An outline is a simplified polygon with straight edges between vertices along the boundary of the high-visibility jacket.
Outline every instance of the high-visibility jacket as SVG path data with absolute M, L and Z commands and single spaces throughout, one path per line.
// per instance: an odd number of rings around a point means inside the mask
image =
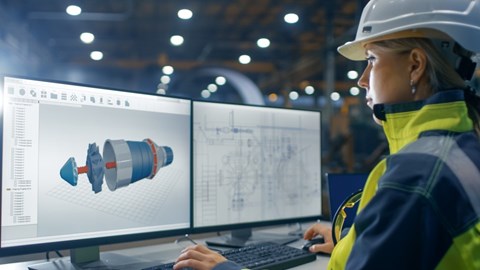
M 479 139 L 473 130 L 473 123 L 469 118 L 463 90 L 449 90 L 439 92 L 426 100 L 410 103 L 387 105 L 375 105 L 374 112 L 377 118 L 381 120 L 390 148 L 390 154 L 373 169 L 367 180 L 354 224 L 346 236 L 339 241 L 335 247 L 327 269 L 480 269 L 480 146 Z

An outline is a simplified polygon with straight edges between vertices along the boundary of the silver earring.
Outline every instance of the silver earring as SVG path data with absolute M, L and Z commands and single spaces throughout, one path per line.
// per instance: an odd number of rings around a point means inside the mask
M 417 88 L 416 90 L 416 86 L 413 81 L 413 80 L 410 81 L 411 91 L 412 95 L 415 95 Z

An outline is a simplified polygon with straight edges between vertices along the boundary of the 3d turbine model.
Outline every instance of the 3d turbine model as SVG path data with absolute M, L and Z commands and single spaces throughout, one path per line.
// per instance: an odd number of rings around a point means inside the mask
M 73 186 L 77 186 L 78 174 L 87 173 L 89 181 L 92 185 L 92 189 L 96 194 L 102 190 L 103 178 L 105 176 L 108 188 L 113 192 L 118 188 L 123 187 L 142 179 L 146 178 L 151 179 L 155 176 L 159 169 L 172 163 L 173 159 L 173 152 L 171 148 L 167 146 L 159 146 L 150 139 L 146 139 L 142 141 L 108 140 L 105 141 L 103 149 L 103 159 L 98 147 L 95 143 L 89 145 L 87 153 L 87 158 L 86 165 L 82 167 L 78 167 L 73 157 L 69 158 L 60 171 L 61 178 Z

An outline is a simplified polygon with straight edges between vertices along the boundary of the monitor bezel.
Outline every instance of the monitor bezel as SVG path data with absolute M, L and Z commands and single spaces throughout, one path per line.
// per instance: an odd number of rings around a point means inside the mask
M 322 213 L 322 200 L 320 197 L 320 213 L 316 215 L 300 217 L 296 217 L 263 221 L 257 221 L 237 223 L 205 226 L 197 227 L 194 218 L 194 188 L 194 172 L 195 164 L 193 144 L 194 136 L 195 136 L 193 127 L 194 123 L 194 103 L 208 103 L 226 105 L 240 106 L 256 108 L 260 108 L 284 110 L 289 110 L 311 112 L 319 114 L 319 122 L 320 132 L 319 145 L 322 146 L 323 127 L 322 125 L 323 121 L 322 119 L 323 115 L 322 111 L 318 109 L 306 108 L 290 108 L 266 105 L 248 104 L 229 102 L 223 102 L 207 100 L 192 99 L 192 122 L 191 120 L 192 128 L 191 130 L 192 134 L 192 164 L 191 162 L 192 170 L 192 195 L 191 199 L 192 205 L 192 233 L 204 233 L 239 230 L 244 229 L 253 229 L 277 225 L 299 224 L 309 222 L 322 220 L 327 222 L 328 218 Z M 323 175 L 322 170 L 323 172 L 322 164 L 319 164 L 320 168 L 320 188 L 322 193 L 323 188 L 322 181 Z M 322 157 L 321 148 L 319 154 L 320 162 Z
M 108 245 L 141 241 L 162 238 L 179 236 L 191 233 L 192 229 L 192 211 L 189 212 L 189 226 L 185 228 L 171 229 L 151 232 L 133 233 L 111 236 L 106 236 L 48 242 L 4 247 L 0 246 L 0 257 L 14 256 L 71 249 L 81 248 L 93 246 L 104 246 Z M 192 172 L 192 129 L 192 99 L 180 96 L 170 95 L 161 95 L 150 93 L 110 87 L 104 86 L 57 80 L 46 79 L 30 76 L 6 74 L 0 74 L 0 95 L 2 104 L 0 104 L 0 126 L 2 130 L 0 133 L 0 163 L 3 167 L 3 135 L 4 113 L 3 98 L 5 89 L 4 88 L 5 78 L 22 79 L 51 83 L 55 83 L 75 86 L 95 88 L 99 89 L 157 97 L 163 97 L 167 99 L 180 99 L 189 102 L 190 112 L 190 139 L 189 143 L 190 165 L 189 179 L 190 195 L 190 211 L 193 204 L 191 200 L 193 192 L 192 183 L 193 185 Z M 1 209 L 1 205 L 3 193 L 0 191 L 0 229 L 2 223 Z M 3 179 L 0 174 L 0 189 L 3 185 Z M 0 240 L 2 237 L 2 231 L 0 230 Z

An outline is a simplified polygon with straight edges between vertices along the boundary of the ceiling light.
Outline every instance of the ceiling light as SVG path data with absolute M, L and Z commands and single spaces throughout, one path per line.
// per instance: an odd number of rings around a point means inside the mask
M 251 62 L 251 57 L 248 55 L 241 55 L 239 58 L 239 62 L 242 64 L 247 64 Z
M 216 92 L 218 90 L 218 86 L 217 85 L 212 83 L 213 84 L 209 84 L 207 87 L 208 90 L 212 93 Z
M 81 41 L 87 44 L 89 44 L 93 42 L 95 38 L 95 37 L 92 33 L 86 32 L 85 32 L 80 35 L 80 37 Z
M 82 11 L 80 7 L 75 5 L 69 5 L 66 9 L 67 14 L 71 15 L 72 16 L 76 16 L 80 14 L 81 14 Z
M 296 100 L 300 97 L 299 96 L 298 92 L 294 91 L 291 91 L 289 94 L 289 98 L 292 100 Z
M 184 38 L 182 36 L 178 35 L 173 35 L 170 39 L 171 44 L 175 46 L 179 46 L 183 44 L 184 40 Z
M 269 101 L 272 102 L 276 102 L 278 99 L 278 95 L 274 93 L 270 93 L 268 96 Z
M 175 69 L 171 66 L 165 66 L 162 68 L 162 72 L 167 75 L 169 75 L 173 74 L 174 70 Z
M 354 86 L 355 87 L 351 87 L 349 91 L 352 96 L 356 96 L 359 95 L 360 91 L 360 89 L 358 87 Z
M 286 22 L 290 24 L 293 24 L 297 22 L 298 22 L 299 18 L 299 17 L 297 14 L 293 13 L 289 13 L 284 16 L 285 23 Z
M 357 79 L 358 77 L 358 72 L 354 70 L 350 70 L 349 72 L 348 70 L 347 76 L 348 78 L 354 80 L 352 79 Z
M 211 96 L 211 92 L 206 89 L 205 89 L 201 91 L 201 96 L 204 98 L 209 98 Z
M 306 86 L 304 90 L 307 95 L 312 95 L 315 91 L 314 87 L 310 85 Z
M 161 95 L 165 95 L 166 93 L 166 89 L 162 88 L 158 88 L 156 92 L 157 94 Z
M 171 80 L 171 78 L 167 75 L 162 75 L 160 79 L 161 83 L 166 84 L 168 84 Z
M 226 78 L 222 76 L 217 76 L 219 77 L 216 77 L 215 81 L 217 85 L 224 85 L 226 82 Z
M 337 92 L 332 92 L 330 95 L 330 99 L 333 101 L 338 101 L 340 98 L 340 94 Z
M 270 40 L 266 38 L 261 38 L 257 40 L 257 46 L 261 48 L 266 48 L 270 46 Z
M 96 60 L 94 61 L 98 61 L 102 59 L 103 59 L 103 53 L 100 51 L 92 51 L 90 54 L 91 59 Z
M 182 9 L 180 10 L 179 10 L 177 14 L 180 19 L 187 20 L 191 18 L 193 14 L 191 10 L 187 9 Z

